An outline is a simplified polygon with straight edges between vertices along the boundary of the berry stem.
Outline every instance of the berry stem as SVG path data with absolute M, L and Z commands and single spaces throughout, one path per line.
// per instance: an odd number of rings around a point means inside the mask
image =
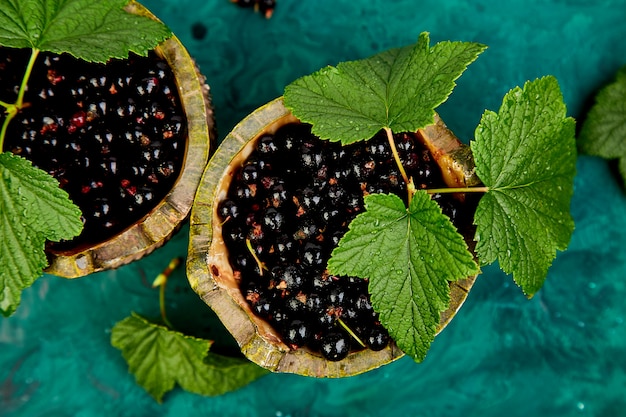
M 408 199 L 409 205 L 414 194 L 415 194 L 416 190 L 412 179 L 409 178 L 403 166 L 393 138 L 393 133 L 390 128 L 384 127 L 390 147 L 396 163 L 401 174 L 403 179 L 407 185 Z
M 337 323 L 349 333 L 361 346 L 365 348 L 366 346 L 365 344 L 355 333 L 341 318 L 337 318 Z
M 159 274 L 155 279 L 152 285 L 154 287 L 159 286 L 159 299 L 160 311 L 162 319 L 165 325 L 171 329 L 175 329 L 171 323 L 168 319 L 166 314 L 165 299 L 165 290 L 168 279 L 170 275 L 173 271 L 181 262 L 181 258 L 177 257 L 177 258 L 172 259 L 164 271 Z
M 38 55 L 40 51 L 36 48 L 32 48 L 30 58 L 28 63 L 21 83 L 16 102 L 13 105 L 5 102 L 0 102 L 1 105 L 6 108 L 6 113 L 7 115 L 2 125 L 0 132 L 0 151 L 1 153 L 4 146 L 4 141 L 9 123 L 23 106 L 23 101 L 28 82 Z
M 425 190 L 428 194 L 432 194 L 441 193 L 439 194 L 448 193 L 469 193 L 473 192 L 478 193 L 486 193 L 490 191 L 489 187 L 483 187 L 457 187 L 445 188 L 427 189 Z
M 252 246 L 251 242 L 249 238 L 247 238 L 246 241 L 246 246 L 257 264 L 259 268 L 259 275 L 262 276 L 263 274 L 263 270 L 266 269 L 266 268 L 263 262 L 259 259 Z

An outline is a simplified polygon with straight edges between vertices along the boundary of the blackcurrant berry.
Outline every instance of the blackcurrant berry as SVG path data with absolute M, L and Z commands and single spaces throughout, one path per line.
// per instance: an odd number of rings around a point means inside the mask
M 326 334 L 321 341 L 321 352 L 324 358 L 331 361 L 338 361 L 343 359 L 350 353 L 350 338 L 347 334 L 337 331 Z
M 229 221 L 234 222 L 240 219 L 241 215 L 240 209 L 238 205 L 235 201 L 230 199 L 226 199 L 219 203 L 218 208 L 218 214 L 222 221 Z
M 300 254 L 300 258 L 303 266 L 307 268 L 312 268 L 317 271 L 325 266 L 325 254 L 322 245 L 316 243 L 310 242 L 306 242 L 304 245 Z
M 279 148 L 275 141 L 274 136 L 270 134 L 264 134 L 258 139 L 257 146 L 257 151 L 260 156 L 265 159 L 272 160 L 279 152 Z
M 287 221 L 284 214 L 279 210 L 273 207 L 271 207 L 266 210 L 261 218 L 261 222 L 265 229 L 269 232 L 279 234 L 283 232 Z
M 375 351 L 379 351 L 383 349 L 388 345 L 389 341 L 389 334 L 382 326 L 378 325 L 371 329 L 370 329 L 365 338 L 364 342 L 371 350 Z
M 311 339 L 312 335 L 310 324 L 302 320 L 296 319 L 288 324 L 286 328 L 284 336 L 284 340 L 287 344 L 295 347 L 299 347 L 303 346 Z

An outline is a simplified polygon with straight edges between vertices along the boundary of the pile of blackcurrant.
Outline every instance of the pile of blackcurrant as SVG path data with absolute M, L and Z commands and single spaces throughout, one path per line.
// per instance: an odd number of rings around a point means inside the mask
M 167 62 L 152 52 L 146 58 L 132 55 L 127 60 L 112 60 L 106 64 L 89 63 L 64 54 L 41 53 L 37 58 L 24 99 L 26 104 L 9 124 L 3 150 L 12 152 L 32 161 L 33 165 L 53 175 L 83 212 L 84 229 L 81 235 L 71 241 L 52 244 L 56 250 L 68 250 L 105 241 L 146 216 L 167 194 L 179 176 L 186 149 L 187 125 L 174 76 Z M 31 50 L 0 48 L 0 99 L 7 103 L 15 101 Z M 6 117 L 2 113 L 0 123 Z
M 389 335 L 381 325 L 370 301 L 367 280 L 355 277 L 330 275 L 326 269 L 326 263 L 353 218 L 364 210 L 363 196 L 372 193 L 393 193 L 406 199 L 407 191 L 385 135 L 381 133 L 370 140 L 347 146 L 321 140 L 311 133 L 310 124 L 291 123 L 282 126 L 273 134 L 264 134 L 257 138 L 255 149 L 236 171 L 225 198 L 218 202 L 217 210 L 230 263 L 243 295 L 254 313 L 271 324 L 287 345 L 294 349 L 305 346 L 329 360 L 336 361 L 343 359 L 353 350 L 363 349 L 382 350 L 389 344 Z M 428 150 L 416 138 L 414 134 L 395 134 L 394 140 L 404 167 L 418 189 L 444 187 L 441 171 Z M 433 196 L 453 222 L 465 221 L 461 216 L 462 203 L 449 193 Z
M 243 8 L 252 8 L 256 11 L 260 12 L 264 17 L 269 19 L 272 15 L 276 6 L 276 0 L 230 0 L 234 3 Z

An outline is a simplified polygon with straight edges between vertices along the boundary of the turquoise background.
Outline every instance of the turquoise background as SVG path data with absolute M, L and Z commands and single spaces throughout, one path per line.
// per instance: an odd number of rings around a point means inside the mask
M 150 316 L 158 316 L 158 292 L 148 285 L 173 257 L 187 254 L 187 226 L 166 246 L 142 260 L 119 269 L 72 281 L 46 275 L 23 293 L 23 302 L 14 316 L 0 320 L 0 416 L 8 416 L 376 416 L 626 416 L 626 195 L 609 162 L 597 158 L 580 156 L 571 210 L 577 225 L 568 250 L 558 255 L 543 289 L 530 301 L 495 265 L 485 268 L 459 314 L 435 341 L 425 361 L 418 365 L 408 358 L 359 376 L 340 380 L 319 380 L 291 375 L 271 374 L 236 392 L 211 399 L 175 389 L 159 405 L 133 380 L 119 351 L 110 346 L 110 327 L 134 311 Z M 558 77 L 570 114 L 581 122 L 597 90 L 611 80 L 620 66 L 626 64 L 626 0 L 514 0 L 502 1 L 422 0 L 350 0 L 280 0 L 271 20 L 222 0 L 144 0 L 144 4 L 171 27 L 197 61 L 211 86 L 220 140 L 242 118 L 257 107 L 280 95 L 286 84 L 325 65 L 369 56 L 385 49 L 413 43 L 421 31 L 429 31 L 432 43 L 443 40 L 477 41 L 490 46 L 459 80 L 452 97 L 438 110 L 451 129 L 465 141 L 470 139 L 484 109 L 497 110 L 505 92 L 529 79 L 548 74 Z M 208 334 L 218 340 L 218 349 L 229 351 L 229 340 L 220 324 L 188 286 L 183 267 L 174 273 L 168 286 L 169 310 L 175 324 L 197 334 Z M 197 23 L 205 24 L 208 32 L 203 40 L 193 39 L 190 28 Z

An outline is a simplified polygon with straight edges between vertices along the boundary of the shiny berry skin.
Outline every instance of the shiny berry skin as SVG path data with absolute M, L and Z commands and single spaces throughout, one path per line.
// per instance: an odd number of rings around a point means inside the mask
M 296 294 L 301 289 L 305 282 L 305 275 L 303 269 L 298 265 L 289 265 L 282 267 L 276 267 L 272 270 L 272 274 L 276 283 L 277 288 Z
M 337 331 L 333 332 L 330 332 L 321 339 L 321 347 L 320 349 L 323 357 L 330 361 L 339 361 L 345 358 L 350 353 L 350 337 L 343 332 Z
M 226 219 L 231 219 L 235 221 L 239 219 L 241 214 L 240 208 L 236 201 L 229 199 L 221 201 L 218 207 L 218 214 L 221 218 Z
M 302 320 L 296 319 L 287 324 L 284 336 L 284 340 L 287 344 L 292 346 L 299 347 L 306 345 L 312 336 L 312 331 L 310 327 L 310 324 Z
M 301 262 L 304 268 L 322 269 L 325 265 L 325 254 L 322 245 L 316 243 L 310 242 L 306 242 L 302 248 L 300 255 Z
M 257 184 L 261 177 L 260 169 L 258 165 L 254 163 L 249 163 L 251 164 L 246 164 L 243 168 L 241 172 L 242 181 L 246 184 L 250 185 L 251 184 Z
M 279 149 L 275 141 L 274 135 L 266 134 L 258 138 L 257 149 L 258 154 L 263 158 L 271 160 L 279 153 Z
M 374 328 L 370 329 L 365 338 L 364 342 L 371 350 L 375 351 L 379 351 L 383 349 L 388 345 L 389 341 L 389 335 L 387 331 L 381 326 L 375 326 Z
M 282 212 L 274 207 L 269 207 L 264 213 L 260 221 L 267 231 L 278 234 L 283 232 L 287 220 Z

